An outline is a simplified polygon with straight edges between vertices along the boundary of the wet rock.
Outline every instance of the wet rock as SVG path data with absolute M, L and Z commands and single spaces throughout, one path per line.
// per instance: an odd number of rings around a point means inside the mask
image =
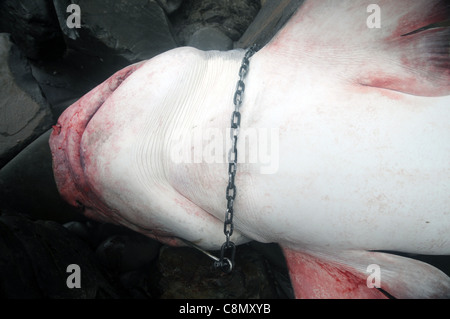
M 151 262 L 157 257 L 161 244 L 149 238 L 137 233 L 133 233 L 128 235 L 116 235 L 109 238 L 99 245 L 96 251 L 97 259 L 106 267 L 117 272 L 122 273 L 139 269 L 150 265 Z
M 35 219 L 41 219 L 65 222 L 84 219 L 80 212 L 65 202 L 61 197 L 58 191 L 54 180 L 52 166 L 51 154 L 48 142 L 50 131 L 42 135 L 0 170 L 0 209 L 7 209 L 29 215 Z
M 126 59 L 129 63 L 147 59 L 177 46 L 170 31 L 170 26 L 164 11 L 157 2 L 152 0 L 144 1 L 137 0 L 123 1 L 108 0 L 102 1 L 76 0 L 53 0 L 60 25 L 63 32 L 66 43 L 69 48 L 82 52 L 87 55 L 97 57 L 106 58 L 110 55 L 116 55 Z M 69 4 L 76 4 L 80 7 L 81 28 L 69 28 L 66 23 L 69 15 L 66 11 Z
M 245 48 L 249 47 L 253 44 L 256 43 L 263 46 L 269 42 L 272 38 L 284 25 L 295 12 L 302 4 L 305 0 L 265 0 L 261 2 L 261 8 L 257 15 L 240 39 L 235 44 L 235 48 Z
M 34 276 L 34 272 L 32 262 L 24 251 L 23 243 L 13 234 L 15 232 L 1 222 L 0 223 L 0 248 L 2 253 L 0 255 L 0 297 L 5 298 L 38 298 L 42 296 L 37 282 Z
M 87 243 L 95 252 L 98 260 L 105 268 L 111 271 L 115 274 L 120 274 L 148 267 L 155 260 L 158 255 L 161 244 L 154 240 L 141 234 L 120 225 L 116 225 L 108 223 L 102 223 L 88 220 L 86 221 L 73 221 L 63 224 L 64 227 Z
M 195 32 L 189 40 L 187 44 L 189 46 L 191 46 L 201 50 L 219 50 L 224 51 L 229 50 L 233 48 L 233 41 L 222 32 L 215 28 L 209 27 L 205 27 Z
M 32 63 L 33 73 L 52 108 L 54 117 L 58 118 L 65 109 L 85 94 L 117 71 L 135 62 L 151 58 L 160 53 L 176 47 L 165 13 L 155 0 L 143 1 L 136 0 L 119 2 L 112 0 L 105 1 L 69 0 L 53 0 L 55 9 L 67 48 L 63 58 L 50 61 Z M 67 13 L 67 7 L 73 3 L 80 6 L 81 28 L 69 28 L 66 23 L 71 13 Z
M 65 46 L 62 35 L 54 9 L 52 0 L 29 0 L 25 1 L 7 0 L 2 0 L 0 3 L 0 32 L 10 33 L 14 42 L 20 49 L 26 57 L 35 60 L 50 60 L 62 56 Z
M 177 10 L 181 5 L 183 1 L 184 0 L 157 0 L 160 5 L 164 10 L 167 14 L 170 14 Z
M 79 222 L 62 225 L 48 221 L 34 221 L 19 215 L 4 215 L 0 216 L 0 293 L 0 297 L 19 298 L 137 298 L 141 299 L 170 298 L 290 298 L 291 287 L 279 248 L 273 245 L 255 243 L 239 246 L 237 250 L 236 266 L 233 272 L 228 275 L 212 267 L 212 261 L 194 249 L 169 247 L 165 246 L 160 250 L 161 245 L 139 234 L 117 227 L 110 227 L 102 231 L 103 235 L 117 233 L 97 246 L 91 244 L 98 240 L 93 234 L 99 230 L 101 225 L 94 222 Z M 68 291 L 61 283 L 69 275 L 63 266 L 73 263 L 79 265 L 83 273 L 82 291 Z M 82 240 L 69 229 L 89 234 L 87 239 Z
M 58 223 L 47 221 L 33 221 L 20 215 L 8 214 L 2 214 L 0 218 L 0 296 L 4 298 L 61 298 L 68 299 L 115 298 L 119 296 L 116 288 L 109 284 L 99 267 L 94 255 L 84 243 Z M 67 284 L 68 277 L 73 272 L 67 271 L 68 265 L 77 264 L 82 272 L 81 281 L 81 287 L 76 289 L 69 288 Z
M 77 236 L 85 242 L 89 243 L 92 235 L 90 230 L 88 224 L 83 222 L 77 221 L 71 221 L 64 224 L 63 225 L 68 231 Z
M 153 299 L 157 298 L 158 294 L 156 287 L 155 280 L 156 276 L 154 274 L 156 273 L 156 269 L 152 271 L 150 267 L 149 269 L 144 269 L 136 270 L 124 273 L 120 275 L 119 279 L 121 284 L 123 288 L 131 298 L 136 299 Z
M 186 45 L 189 41 L 195 32 L 205 27 L 210 27 L 219 30 L 233 41 L 237 41 L 249 26 L 260 9 L 260 0 L 235 0 L 225 1 L 203 0 L 185 0 L 182 4 L 178 11 L 171 15 L 170 19 L 173 25 L 174 32 L 180 45 Z
M 131 63 L 122 57 L 112 54 L 108 55 L 104 58 L 97 56 L 89 56 L 81 52 L 72 49 L 68 49 L 63 59 L 45 62 L 32 62 L 31 65 L 33 75 L 51 107 L 52 112 L 55 119 L 59 117 L 65 109 L 117 71 L 127 66 Z
M 293 299 L 295 298 L 285 258 L 283 253 L 279 245 L 273 243 L 269 244 L 261 243 L 254 241 L 248 244 L 250 247 L 262 255 L 267 261 L 269 266 L 268 268 L 270 272 L 272 281 L 275 287 L 275 289 L 279 298 L 288 299 Z
M 211 298 L 215 299 L 230 298 L 278 298 L 271 276 L 268 270 L 266 261 L 261 254 L 252 249 L 247 245 L 237 247 L 236 258 L 236 266 L 231 274 L 225 274 L 219 270 L 212 268 L 213 261 L 196 250 L 189 248 L 184 248 L 163 247 L 160 254 L 158 266 L 161 273 L 161 279 L 159 282 L 159 288 L 161 292 L 160 298 L 164 299 L 181 298 L 194 299 Z
M 50 128 L 53 122 L 53 117 L 49 106 L 32 74 L 28 61 L 23 57 L 16 47 L 10 42 L 8 34 L 0 34 L 0 168 L 2 167 L 30 143 Z

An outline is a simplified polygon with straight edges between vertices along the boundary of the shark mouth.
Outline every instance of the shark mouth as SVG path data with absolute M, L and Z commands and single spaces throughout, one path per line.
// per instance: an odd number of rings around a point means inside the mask
M 132 74 L 142 66 L 143 62 L 126 67 L 119 71 L 84 96 L 68 108 L 59 118 L 57 124 L 53 126 L 53 131 L 50 137 L 49 142 L 52 154 L 54 177 L 61 196 L 71 205 L 80 209 L 85 216 L 99 221 L 125 225 L 130 228 L 145 234 L 159 241 L 172 245 L 179 244 L 178 240 L 166 232 L 143 228 L 124 218 L 121 214 L 105 204 L 93 189 L 85 175 L 84 159 L 80 145 L 82 138 L 88 124 L 105 102 L 122 83 Z

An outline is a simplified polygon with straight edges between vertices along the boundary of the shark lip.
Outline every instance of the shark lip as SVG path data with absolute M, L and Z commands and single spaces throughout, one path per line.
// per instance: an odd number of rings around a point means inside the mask
M 117 72 L 104 82 L 93 89 L 64 111 L 53 128 L 49 141 L 53 162 L 53 171 L 57 187 L 62 197 L 71 205 L 82 209 L 84 214 L 88 217 L 107 222 L 117 222 L 120 217 L 119 215 L 107 207 L 92 189 L 85 176 L 84 171 L 84 165 L 80 147 L 82 138 L 86 128 L 91 120 L 106 101 L 113 93 L 128 77 L 140 67 L 143 63 L 138 63 L 130 66 Z

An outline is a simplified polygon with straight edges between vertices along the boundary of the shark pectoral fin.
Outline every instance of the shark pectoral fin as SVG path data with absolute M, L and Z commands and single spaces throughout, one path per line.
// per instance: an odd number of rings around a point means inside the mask
M 367 275 L 360 272 L 352 267 L 319 257 L 308 253 L 291 250 L 292 249 L 283 248 L 291 279 L 291 283 L 293 287 L 296 298 L 313 299 L 319 298 L 334 299 L 350 298 L 367 299 L 383 299 L 387 297 L 382 292 L 375 288 L 369 288 L 367 285 Z
M 396 298 L 450 298 L 450 278 L 440 270 L 426 263 L 413 259 L 387 253 L 362 251 L 349 251 L 335 252 L 331 254 L 308 253 L 295 251 L 283 248 L 296 298 L 384 298 L 388 296 Z

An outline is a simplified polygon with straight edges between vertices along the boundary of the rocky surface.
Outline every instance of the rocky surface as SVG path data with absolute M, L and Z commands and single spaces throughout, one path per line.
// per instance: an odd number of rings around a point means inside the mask
M 260 0 L 250 0 L 246 1 L 234 0 L 223 1 L 207 0 L 187 0 L 182 3 L 180 10 L 173 13 L 170 18 L 174 28 L 174 32 L 180 45 L 186 45 L 195 32 L 206 27 L 217 29 L 233 41 L 237 41 L 249 26 L 256 16 L 260 9 L 261 5 Z
M 183 2 L 183 0 L 157 0 L 160 5 L 164 10 L 167 14 L 170 14 L 177 10 L 181 5 Z
M 205 27 L 196 31 L 189 39 L 187 43 L 187 46 L 195 47 L 201 50 L 220 50 L 224 51 L 229 50 L 233 48 L 233 41 L 221 31 L 219 29 L 212 27 Z
M 171 34 L 171 28 L 166 14 L 157 1 L 150 0 L 146 1 L 134 0 L 123 1 L 107 0 L 102 1 L 76 0 L 54 0 L 55 9 L 67 48 L 81 52 L 89 56 L 110 59 L 112 55 L 122 58 L 131 63 L 148 59 L 162 52 L 175 48 L 177 45 Z M 71 13 L 67 13 L 67 7 L 71 4 L 77 4 L 80 9 L 80 28 L 69 28 L 66 22 Z
M 212 266 L 213 261 L 198 251 L 194 251 L 190 248 L 177 248 L 165 247 L 161 250 L 158 268 L 162 277 L 159 283 L 159 287 L 162 299 L 180 299 L 184 298 L 195 299 L 215 298 L 228 299 L 257 299 L 278 298 L 273 280 L 268 280 L 269 276 L 265 259 L 256 251 L 250 248 L 250 246 L 245 245 L 237 248 L 236 266 L 234 270 L 231 274 L 225 274 L 219 271 Z
M 0 32 L 10 33 L 14 42 L 26 57 L 33 60 L 52 60 L 62 56 L 65 49 L 61 30 L 59 28 L 58 22 L 52 0 L 30 0 L 26 1 L 6 0 L 0 1 Z
M 118 297 L 116 290 L 108 281 L 102 272 L 94 255 L 82 241 L 72 235 L 59 224 L 51 221 L 32 221 L 25 217 L 15 214 L 1 214 L 0 219 L 0 298 L 81 298 L 85 299 L 98 298 L 111 298 Z M 68 276 L 67 267 L 72 264 L 77 264 L 82 270 L 82 284 L 80 289 L 69 289 L 66 283 Z
M 291 0 L 287 1 L 269 0 L 262 0 L 262 8 L 258 14 L 246 30 L 244 34 L 235 42 L 235 48 L 243 48 L 250 47 L 252 44 L 257 43 L 262 46 L 269 42 L 271 39 L 282 27 L 302 4 L 305 0 Z
M 10 42 L 10 38 L 8 34 L 0 34 L 0 169 L 26 146 L 50 128 L 54 120 L 48 104 L 39 87 L 34 80 L 29 63 L 22 55 L 20 51 Z
M 34 219 L 42 219 L 51 220 L 63 223 L 73 220 L 79 220 L 83 218 L 76 210 L 62 200 L 57 190 L 56 184 L 53 177 L 51 155 L 48 141 L 50 130 L 28 146 L 18 155 L 0 170 L 0 212 L 5 209 L 29 215 Z
M 211 260 L 192 248 L 174 247 L 163 246 L 153 240 L 124 228 L 117 226 L 92 222 L 72 222 L 64 225 L 51 221 L 35 221 L 21 214 L 2 213 L 0 219 L 0 298 L 65 298 L 89 299 L 124 298 L 155 299 L 177 299 L 270 298 L 288 298 L 292 294 L 286 270 L 275 265 L 258 250 L 248 244 L 237 248 L 236 269 L 230 274 L 225 274 L 213 268 Z M 80 266 L 80 288 L 68 288 L 67 281 L 72 272 L 67 269 L 70 264 Z M 277 246 L 270 246 L 266 250 L 276 251 Z

